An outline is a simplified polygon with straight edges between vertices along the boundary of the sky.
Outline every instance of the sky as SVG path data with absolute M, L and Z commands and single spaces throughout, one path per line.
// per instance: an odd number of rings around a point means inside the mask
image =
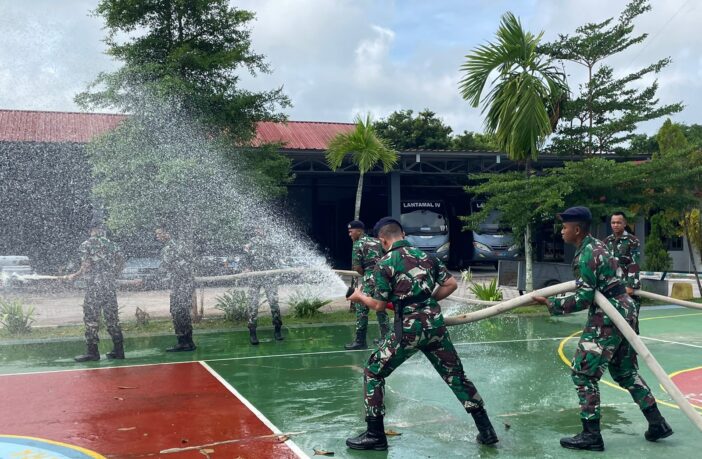
M 254 77 L 242 74 L 242 86 L 248 89 L 266 90 L 282 86 L 294 105 L 284 111 L 290 120 L 352 122 L 356 115 L 369 113 L 378 120 L 395 111 L 409 108 L 416 112 L 429 108 L 455 131 L 483 131 L 483 119 L 479 108 L 472 108 L 459 94 L 460 67 L 470 50 L 493 39 L 502 14 L 509 10 L 519 17 L 527 31 L 542 32 L 546 41 L 574 31 L 579 25 L 618 16 L 627 1 L 615 0 L 232 0 L 231 6 L 256 12 L 256 19 L 250 23 L 253 51 L 265 55 L 273 73 Z M 0 29 L 3 38 L 0 47 L 0 109 L 79 111 L 72 98 L 100 73 L 116 70 L 121 64 L 105 55 L 103 20 L 90 14 L 97 0 L 0 0 Z M 637 19 L 635 32 L 650 34 L 646 41 L 606 61 L 620 76 L 669 56 L 674 62 L 658 75 L 660 103 L 684 102 L 684 111 L 672 117 L 675 122 L 702 123 L 702 36 L 698 31 L 702 20 L 702 3 L 698 0 L 651 0 L 653 10 Z M 571 88 L 584 80 L 583 68 L 571 65 L 567 68 Z M 638 131 L 653 134 L 664 120 L 655 120 L 641 125 Z

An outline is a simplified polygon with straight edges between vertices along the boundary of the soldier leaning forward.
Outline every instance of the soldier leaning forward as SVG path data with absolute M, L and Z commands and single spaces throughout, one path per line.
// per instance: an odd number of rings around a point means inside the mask
M 379 240 L 366 234 L 363 222 L 355 220 L 347 224 L 348 233 L 353 242 L 352 253 L 352 269 L 361 275 L 361 289 L 363 293 L 370 296 L 373 291 L 373 271 L 383 252 L 382 246 Z M 369 308 L 359 301 L 351 303 L 356 315 L 355 340 L 343 347 L 348 350 L 367 349 L 367 335 Z M 384 311 L 376 311 L 376 315 L 379 326 L 381 338 L 385 336 L 389 330 L 388 323 L 388 314 Z
M 98 346 L 99 338 L 98 334 L 100 313 L 102 313 L 109 333 L 113 342 L 113 350 L 105 355 L 110 359 L 124 359 L 123 337 L 119 321 L 118 306 L 116 292 L 116 275 L 123 269 L 124 259 L 117 245 L 106 237 L 102 222 L 96 221 L 91 223 L 90 237 L 79 246 L 81 265 L 78 272 L 65 277 L 70 280 L 80 277 L 85 281 L 86 287 L 83 309 L 85 329 L 86 351 L 84 355 L 77 356 L 73 359 L 79 362 L 100 360 Z
M 375 310 L 384 310 L 390 300 L 394 305 L 396 317 L 395 330 L 385 338 L 369 358 L 364 371 L 364 402 L 366 414 L 367 430 L 356 437 L 347 439 L 346 444 L 353 449 L 387 450 L 387 442 L 383 421 L 385 410 L 383 402 L 385 379 L 406 360 L 421 350 L 454 393 L 467 412 L 473 416 L 479 431 L 477 441 L 484 444 L 495 444 L 498 439 L 483 406 L 483 401 L 474 385 L 466 376 L 460 359 L 452 343 L 442 315 L 438 301 L 447 297 L 457 288 L 456 280 L 448 272 L 444 264 L 404 241 L 401 224 L 387 216 L 376 224 L 376 231 L 386 253 L 378 262 L 375 272 L 375 290 L 372 297 L 365 295 L 358 289 L 349 297 L 349 301 L 358 301 Z
M 610 222 L 613 233 L 604 240 L 606 246 L 618 261 L 620 271 L 618 272 L 620 279 L 625 287 L 627 292 L 635 302 L 638 314 L 640 308 L 640 298 L 637 296 L 633 296 L 634 290 L 640 289 L 640 282 L 639 278 L 640 270 L 640 243 L 638 238 L 626 230 L 627 221 L 623 212 L 613 212 Z M 638 325 L 635 331 L 639 334 Z
M 578 247 L 572 265 L 577 288 L 574 293 L 548 298 L 535 296 L 534 300 L 547 306 L 553 316 L 588 309 L 587 321 L 572 362 L 572 378 L 578 393 L 583 432 L 573 437 L 566 437 L 559 441 L 564 448 L 601 451 L 605 448 L 600 431 L 600 397 L 598 382 L 607 368 L 615 381 L 629 392 L 650 423 L 644 437 L 651 442 L 669 436 L 674 433 L 659 412 L 655 399 L 646 383 L 638 374 L 636 353 L 607 315 L 594 303 L 595 291 L 601 292 L 634 329 L 638 320 L 638 315 L 634 302 L 626 292 L 617 275 L 617 260 L 611 256 L 604 244 L 589 234 L 591 214 L 586 207 L 572 207 L 557 216 L 563 221 L 562 236 L 564 241 Z
M 175 333 L 178 341 L 176 345 L 165 350 L 169 352 L 193 351 L 197 348 L 193 341 L 191 312 L 195 287 L 193 267 L 194 254 L 191 245 L 182 240 L 175 240 L 165 227 L 158 227 L 156 231 L 156 237 L 159 241 L 164 243 L 161 254 L 161 263 L 160 268 L 165 271 L 169 279 L 170 287 L 170 312 L 172 317 Z

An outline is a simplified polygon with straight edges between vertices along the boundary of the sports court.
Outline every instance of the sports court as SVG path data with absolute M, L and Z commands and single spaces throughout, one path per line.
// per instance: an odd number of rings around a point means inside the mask
M 342 346 L 352 336 L 353 324 L 330 324 L 286 329 L 284 342 L 274 342 L 270 330 L 260 329 L 261 345 L 252 348 L 245 331 L 198 333 L 196 353 L 168 354 L 161 351 L 174 339 L 170 335 L 126 339 L 127 360 L 116 363 L 104 360 L 80 366 L 71 359 L 85 346 L 81 340 L 59 340 L 0 345 L 0 407 L 0 457 L 241 458 L 314 457 L 315 450 L 335 452 L 334 457 L 448 458 L 459 457 L 581 457 L 588 456 L 649 458 L 697 456 L 702 437 L 661 388 L 646 368 L 640 370 L 661 403 L 661 411 L 675 431 L 674 436 L 654 444 L 643 439 L 646 422 L 627 394 L 605 377 L 601 386 L 605 453 L 583 453 L 561 449 L 558 438 L 579 432 L 577 399 L 566 364 L 572 353 L 585 315 L 579 314 L 559 318 L 506 316 L 450 328 L 469 377 L 474 380 L 484 399 L 500 439 L 497 448 L 479 446 L 475 441 L 476 427 L 425 358 L 417 354 L 386 380 L 386 429 L 399 433 L 390 437 L 388 452 L 362 452 L 347 450 L 344 439 L 363 430 L 361 370 L 369 351 L 344 351 Z M 641 334 L 647 346 L 691 402 L 702 409 L 702 313 L 678 307 L 647 307 L 642 310 Z M 100 344 L 103 354 L 111 343 L 107 340 Z M 30 451 L 42 451 L 46 456 L 29 456 Z

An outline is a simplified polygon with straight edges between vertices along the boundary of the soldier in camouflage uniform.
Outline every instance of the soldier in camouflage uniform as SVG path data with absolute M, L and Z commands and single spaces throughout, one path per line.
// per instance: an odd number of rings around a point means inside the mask
M 164 226 L 156 228 L 156 238 L 164 244 L 161 253 L 161 263 L 160 268 L 166 272 L 170 282 L 170 310 L 177 339 L 177 344 L 166 349 L 167 352 L 176 352 L 193 351 L 197 348 L 193 341 L 191 312 L 195 287 L 194 275 L 192 266 L 194 255 L 191 245 L 182 240 L 175 240 Z
M 628 293 L 636 304 L 637 314 L 640 308 L 640 298 L 637 296 L 633 296 L 634 290 L 640 289 L 640 282 L 639 277 L 640 269 L 639 265 L 640 257 L 640 243 L 638 238 L 626 231 L 627 221 L 623 212 L 614 212 L 611 217 L 610 223 L 613 233 L 604 240 L 606 246 L 618 261 L 620 270 L 620 278 Z M 638 326 L 635 330 L 638 334 Z
M 562 236 L 564 241 L 578 247 L 572 265 L 577 288 L 574 293 L 548 298 L 535 296 L 534 301 L 547 305 L 551 315 L 560 315 L 588 309 L 588 318 L 572 362 L 572 377 L 578 392 L 583 432 L 573 437 L 567 437 L 560 440 L 561 446 L 572 449 L 603 451 L 604 445 L 600 430 L 600 402 L 598 382 L 607 368 L 615 381 L 629 392 L 650 423 L 644 437 L 651 442 L 669 436 L 674 433 L 659 412 L 655 399 L 646 383 L 638 374 L 634 353 L 630 345 L 610 319 L 594 302 L 595 292 L 600 291 L 633 328 L 638 320 L 636 306 L 623 287 L 617 275 L 617 260 L 611 256 L 604 244 L 589 234 L 591 214 L 586 207 L 573 207 L 558 215 L 563 222 Z
M 124 259 L 117 245 L 106 237 L 101 221 L 94 221 L 91 225 L 89 238 L 80 245 L 79 249 L 81 264 L 79 271 L 65 277 L 71 281 L 79 277 L 84 279 L 86 286 L 83 308 L 85 329 L 86 353 L 74 358 L 77 362 L 94 361 L 100 360 L 98 345 L 99 339 L 98 334 L 99 322 L 101 311 L 113 343 L 113 350 L 105 355 L 110 359 L 124 359 L 123 337 L 119 321 L 118 307 L 116 291 L 116 275 L 123 269 Z
M 356 437 L 347 439 L 346 444 L 353 449 L 387 450 L 387 442 L 383 421 L 385 410 L 383 402 L 385 379 L 406 360 L 419 351 L 425 355 L 461 403 L 466 411 L 472 415 L 479 430 L 477 441 L 483 444 L 495 444 L 498 439 L 483 406 L 483 402 L 474 385 L 465 375 L 461 361 L 452 343 L 442 315 L 438 301 L 448 297 L 457 287 L 456 281 L 441 262 L 409 244 L 403 237 L 402 227 L 396 220 L 386 217 L 376 224 L 376 231 L 386 253 L 378 262 L 374 273 L 375 289 L 372 296 L 365 295 L 358 289 L 349 297 L 349 301 L 358 301 L 375 310 L 383 310 L 390 301 L 394 304 L 396 321 L 394 331 L 385 338 L 369 358 L 364 371 L 364 403 L 368 430 Z
M 382 255 L 383 250 L 379 240 L 364 233 L 365 228 L 363 222 L 355 220 L 347 225 L 349 236 L 353 242 L 352 253 L 352 269 L 361 275 L 361 291 L 367 295 L 372 295 L 373 289 L 373 271 L 377 262 Z M 361 303 L 356 302 L 351 303 L 356 315 L 355 341 L 344 346 L 348 350 L 367 349 L 367 344 L 366 340 L 367 334 L 369 308 Z M 380 338 L 384 337 L 388 331 L 388 314 L 384 311 L 375 311 L 380 330 Z
M 259 342 L 257 335 L 257 322 L 260 303 L 260 291 L 263 289 L 270 308 L 274 330 L 274 339 L 280 341 L 284 339 L 282 335 L 282 318 L 278 301 L 278 289 L 277 280 L 264 277 L 255 277 L 250 280 L 251 284 L 248 291 L 249 302 L 248 307 L 248 325 L 250 336 L 250 343 L 257 346 Z M 278 260 L 275 248 L 267 241 L 263 228 L 255 228 L 249 244 L 244 245 L 245 258 L 243 263 L 246 271 L 256 271 L 273 269 L 277 266 Z

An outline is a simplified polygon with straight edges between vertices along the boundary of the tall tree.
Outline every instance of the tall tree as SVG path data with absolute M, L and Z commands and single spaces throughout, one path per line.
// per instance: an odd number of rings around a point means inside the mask
M 448 149 L 451 144 L 451 136 L 452 128 L 444 124 L 442 120 L 436 117 L 436 113 L 425 108 L 414 117 L 413 110 L 403 110 L 394 112 L 385 119 L 374 122 L 374 128 L 378 136 L 386 140 L 392 148 L 399 150 L 416 149 L 439 150 Z
M 573 35 L 559 35 L 558 40 L 541 46 L 540 50 L 557 59 L 584 67 L 587 71 L 586 82 L 581 86 L 578 94 L 562 103 L 561 118 L 549 149 L 557 154 L 575 156 L 626 152 L 628 143 L 634 139 L 634 132 L 638 123 L 672 114 L 681 111 L 683 106 L 680 102 L 661 106 L 657 97 L 658 84 L 655 80 L 651 85 L 642 88 L 641 81 L 644 77 L 657 74 L 672 62 L 669 58 L 665 58 L 627 75 L 616 77 L 613 67 L 602 64 L 603 60 L 622 52 L 646 39 L 647 34 L 635 35 L 633 22 L 637 17 L 651 9 L 648 0 L 631 0 L 617 19 L 610 18 L 598 23 L 588 23 L 577 28 Z
M 468 55 L 461 69 L 464 74 L 459 86 L 462 95 L 474 108 L 482 103 L 487 133 L 495 136 L 498 147 L 512 159 L 526 161 L 526 176 L 529 176 L 529 160 L 537 160 L 539 151 L 552 129 L 557 111 L 557 102 L 565 91 L 565 84 L 561 74 L 548 57 L 539 53 L 537 49 L 543 33 L 534 35 L 524 30 L 520 22 L 513 14 L 508 12 L 502 18 L 496 34 L 496 42 L 477 47 Z M 525 237 L 524 241 L 528 290 L 532 290 L 532 258 L 531 224 L 527 223 L 524 231 Z M 498 72 L 491 89 L 485 94 L 488 79 L 493 72 Z M 526 213 L 531 216 L 532 209 L 525 209 Z
M 688 149 L 690 145 L 684 133 L 682 126 L 667 119 L 660 128 L 656 136 L 656 140 L 659 146 L 660 155 L 666 155 L 672 152 Z
M 182 101 L 182 109 L 201 122 L 204 127 L 229 137 L 239 144 L 254 135 L 255 122 L 264 119 L 284 119 L 276 108 L 288 106 L 289 101 L 280 88 L 268 91 L 255 92 L 239 88 L 239 72 L 246 71 L 252 74 L 270 72 L 264 56 L 252 52 L 248 24 L 254 17 L 254 13 L 229 6 L 229 0 L 168 0 L 160 1 L 100 0 L 93 14 L 105 20 L 107 54 L 125 64 L 119 70 L 109 73 L 103 72 L 89 85 L 88 90 L 76 96 L 77 103 L 86 109 L 103 108 L 115 108 L 128 113 L 137 109 L 140 102 L 133 95 L 146 92 L 151 95 L 176 96 Z
M 494 135 L 465 131 L 463 133 L 455 136 L 451 140 L 451 148 L 455 150 L 486 150 L 490 151 L 499 150 Z
M 385 172 L 389 172 L 398 160 L 397 152 L 390 148 L 376 133 L 369 114 L 364 121 L 359 114 L 355 121 L 355 129 L 351 132 L 338 134 L 331 140 L 326 153 L 326 161 L 332 170 L 339 169 L 347 155 L 351 155 L 351 162 L 359 168 L 359 176 L 355 204 L 354 218 L 359 220 L 360 214 L 364 175 L 379 164 Z

